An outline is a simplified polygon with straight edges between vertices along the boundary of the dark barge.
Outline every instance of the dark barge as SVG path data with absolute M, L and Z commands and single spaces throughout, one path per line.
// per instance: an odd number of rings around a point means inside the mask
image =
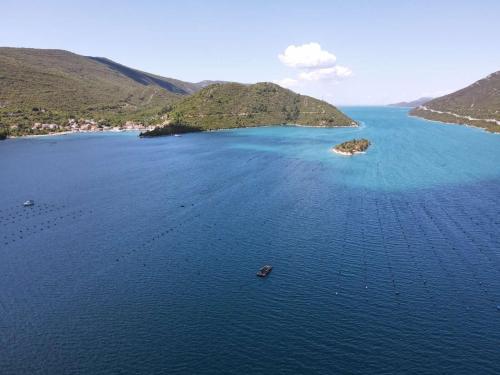
M 258 271 L 256 275 L 260 277 L 264 277 L 268 276 L 268 275 L 272 270 L 272 266 L 270 265 L 265 265 Z

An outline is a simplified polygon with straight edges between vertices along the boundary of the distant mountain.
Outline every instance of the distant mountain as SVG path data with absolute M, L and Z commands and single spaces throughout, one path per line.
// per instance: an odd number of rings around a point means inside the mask
M 413 109 L 410 113 L 416 116 L 422 117 L 427 119 L 460 124 L 465 124 L 480 127 L 493 132 L 500 132 L 500 71 L 497 71 L 465 88 L 445 96 L 434 99 L 417 108 Z
M 38 121 L 43 122 L 58 122 L 67 121 L 68 117 L 90 117 L 103 118 L 112 123 L 138 119 L 146 122 L 182 97 L 193 93 L 200 89 L 201 85 L 158 76 L 127 67 L 105 58 L 81 56 L 67 51 L 17 48 L 0 48 L 0 124 L 27 127 Z
M 213 84 L 224 83 L 231 83 L 227 81 L 215 80 L 203 80 L 205 81 L 198 82 L 194 85 L 196 85 L 198 89 L 201 89 L 208 86 Z
M 434 98 L 428 97 L 422 97 L 420 98 L 412 101 L 406 102 L 405 101 L 401 102 L 392 104 L 389 104 L 389 106 L 396 107 L 403 107 L 414 108 L 419 106 L 433 99 Z
M 193 130 L 212 130 L 216 129 L 279 124 L 293 124 L 322 127 L 352 126 L 356 124 L 353 120 L 328 103 L 311 97 L 297 94 L 272 83 L 265 82 L 249 85 L 236 83 L 214 84 L 207 87 L 173 105 L 172 109 L 165 115 L 167 125 L 144 135 L 163 135 L 181 131 L 184 126 L 186 131 Z

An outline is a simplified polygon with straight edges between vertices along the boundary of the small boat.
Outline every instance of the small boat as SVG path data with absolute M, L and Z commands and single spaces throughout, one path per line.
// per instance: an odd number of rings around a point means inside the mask
M 270 265 L 265 265 L 258 271 L 256 275 L 260 277 L 266 277 L 272 270 L 272 266 Z
M 179 134 L 174 134 L 174 137 L 181 137 L 181 135 Z
M 24 202 L 23 205 L 25 207 L 33 206 L 34 205 L 34 201 L 32 200 L 28 200 Z

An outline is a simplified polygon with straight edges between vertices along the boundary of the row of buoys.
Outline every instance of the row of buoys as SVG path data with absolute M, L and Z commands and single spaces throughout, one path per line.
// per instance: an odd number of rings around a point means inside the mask
M 447 210 L 443 208 L 443 210 L 447 216 L 447 219 L 453 222 L 456 226 L 460 228 L 467 238 L 471 243 L 471 247 L 474 248 L 482 254 L 488 261 L 490 265 L 497 273 L 500 272 L 498 261 L 498 259 L 493 259 L 491 254 L 487 245 L 483 246 L 477 241 L 473 241 L 473 237 L 468 233 L 470 232 L 465 230 L 461 223 L 456 220 L 455 215 L 450 214 Z M 480 281 L 478 274 L 473 265 L 470 261 L 468 261 L 460 247 L 458 245 L 457 247 L 453 246 L 452 249 L 456 252 L 460 254 L 462 261 L 470 270 L 474 279 L 487 298 L 491 301 L 494 301 L 483 281 Z M 460 210 L 464 217 L 469 219 L 473 224 L 472 218 L 463 211 L 463 207 L 460 206 L 458 209 Z M 486 231 L 492 238 L 491 234 Z
M 464 236 L 470 241 L 472 246 L 478 250 L 489 262 L 496 271 L 500 272 L 499 260 L 495 254 L 492 255 L 488 250 L 488 246 L 482 246 L 476 241 L 474 239 L 467 230 L 463 227 L 461 223 L 458 222 L 454 216 L 450 214 L 447 210 L 443 208 L 443 212 L 447 215 L 447 219 L 454 223 L 455 226 L 460 229 Z M 495 259 L 492 259 L 494 255 Z M 488 234 L 492 235 L 491 233 Z
M 437 253 L 435 247 L 431 245 L 430 247 L 435 255 L 438 259 L 439 264 L 444 271 L 448 279 L 452 280 L 452 282 L 456 284 L 455 277 L 444 265 L 444 263 L 440 256 Z M 447 241 L 447 237 L 442 232 L 436 222 L 431 218 L 431 221 L 439 232 L 440 232 L 442 240 Z M 455 290 L 459 299 L 460 299 L 462 304 L 467 305 L 466 300 L 462 293 L 458 293 L 460 289 L 455 287 Z M 488 294 L 487 290 L 483 287 L 481 282 L 479 282 L 479 287 L 483 292 L 488 300 L 492 301 Z M 477 284 L 478 281 L 474 271 L 472 271 L 472 275 Z M 423 229 L 420 223 L 418 223 L 419 226 Z M 465 260 L 459 259 L 463 262 Z M 427 239 L 427 235 L 425 238 Z M 463 258 L 463 253 L 462 256 Z
M 63 215 L 60 215 L 54 218 L 37 223 L 30 226 L 25 226 L 21 228 L 16 228 L 16 230 L 6 235 L 4 235 L 2 240 L 4 245 L 8 245 L 17 241 L 22 240 L 36 233 L 40 233 L 51 229 L 57 226 L 59 221 L 62 220 L 72 219 L 75 220 L 87 214 L 87 212 L 80 210 L 76 210 Z M 92 211 L 88 211 L 88 213 L 92 213 Z
M 66 207 L 64 205 L 60 206 L 56 206 L 44 204 L 39 205 L 28 207 L 24 207 L 20 206 L 16 211 L 9 214 L 4 214 L 0 216 L 0 224 L 8 225 L 17 223 L 20 220 L 25 220 L 34 218 L 43 215 L 44 215 L 58 211 Z
M 366 248 L 365 246 L 361 246 L 362 250 L 362 257 L 363 269 L 362 273 L 363 273 L 362 279 L 363 277 L 363 282 L 365 285 L 365 289 L 368 289 L 368 261 Z M 365 193 L 364 191 L 361 197 L 361 202 L 359 210 L 358 215 L 362 215 L 360 216 L 363 217 L 364 209 L 364 203 L 366 199 Z M 365 242 L 366 244 L 366 238 L 365 227 L 363 221 L 364 220 L 361 220 L 362 224 L 360 226 L 361 234 L 361 238 L 364 244 Z
M 136 246 L 125 253 L 115 258 L 115 263 L 117 263 L 121 260 L 125 259 L 126 256 L 129 256 L 135 253 L 140 249 L 144 250 L 149 249 L 157 243 L 161 239 L 165 236 L 182 226 L 189 221 L 195 218 L 200 216 L 202 214 L 197 214 L 187 218 L 183 221 L 177 223 L 177 225 L 172 226 L 158 233 Z M 186 207 L 186 205 L 180 205 L 180 209 Z M 145 267 L 147 263 L 143 263 L 143 267 Z M 194 204 L 190 205 L 194 207 Z
M 50 204 L 37 202 L 37 203 L 29 206 L 29 208 L 23 204 L 19 204 L 15 206 L 8 208 L 9 209 L 0 210 L 0 217 L 9 216 L 13 214 L 20 213 L 26 213 L 24 214 L 30 213 L 47 210 L 48 209 L 58 209 L 65 208 L 65 205 Z
M 374 199 L 370 204 L 374 202 L 377 208 L 377 214 L 380 218 L 383 212 L 388 211 L 395 217 L 399 230 L 402 234 L 402 238 L 406 244 L 410 256 L 421 281 L 430 298 L 434 299 L 429 289 L 429 283 L 422 272 L 421 268 L 417 264 L 417 258 L 414 250 L 410 243 L 411 241 L 406 232 L 407 225 L 403 224 L 398 212 L 408 212 L 411 206 L 411 213 L 412 221 L 421 234 L 418 238 L 423 239 L 429 243 L 423 247 L 432 253 L 443 273 L 452 283 L 459 284 L 451 271 L 447 265 L 446 254 L 438 251 L 439 247 L 434 241 L 441 243 L 449 242 L 448 233 L 440 226 L 439 215 L 429 211 L 429 207 L 424 203 L 417 203 L 417 206 L 421 207 L 422 217 L 417 218 L 417 215 L 410 201 L 401 201 L 402 207 L 396 207 L 390 198 L 388 198 L 389 206 L 385 202 Z M 472 275 L 480 287 L 484 290 L 487 297 L 491 302 L 492 298 L 489 295 L 484 283 L 477 276 L 477 272 L 472 268 L 470 268 Z M 472 267 L 465 258 L 463 253 L 458 253 L 459 258 L 466 267 Z M 379 221 L 378 226 L 381 228 L 387 227 L 391 237 L 394 235 L 387 223 Z M 386 253 L 389 271 L 393 270 L 390 254 Z M 424 218 L 431 222 L 434 229 L 422 225 Z M 471 241 L 472 245 L 481 250 L 478 241 Z M 393 287 L 398 287 L 395 278 L 391 276 Z M 384 246 L 386 243 L 383 228 L 381 230 Z M 429 236 L 429 228 L 435 234 Z M 365 242 L 364 233 L 362 229 L 362 234 L 363 242 Z M 465 300 L 462 295 L 461 301 L 465 304 Z M 489 257 L 490 262 L 493 262 L 493 258 Z M 452 250 L 458 250 L 453 245 Z M 363 262 L 363 267 L 367 267 L 365 262 Z M 397 294 L 400 294 L 396 289 Z
M 345 259 L 344 261 L 345 255 L 346 246 L 347 232 L 347 227 L 350 221 L 349 218 L 350 212 L 348 208 L 352 205 L 352 197 L 349 197 L 348 200 L 346 207 L 346 216 L 344 220 L 343 236 L 340 255 L 338 262 L 338 268 L 337 272 L 338 276 L 338 289 L 341 290 L 342 278 L 342 273 L 344 265 Z
M 500 243 L 500 236 L 497 235 L 500 233 L 500 228 L 499 231 L 493 230 L 486 230 L 481 233 L 488 235 L 492 242 L 495 242 L 498 246 Z M 486 254 L 484 253 L 483 255 L 487 256 L 489 260 L 493 263 L 498 267 L 499 260 L 495 253 L 493 253 L 496 259 L 495 260 L 491 259 L 491 253 Z M 459 205 L 458 210 L 473 223 L 472 218 L 465 212 L 463 207 Z M 485 213 L 482 211 L 480 217 L 487 217 L 491 224 L 495 221 Z M 479 251 L 483 252 L 482 248 L 480 248 L 478 243 L 477 247 Z M 450 215 L 445 209 L 445 212 L 449 217 L 454 215 Z M 490 247 L 486 244 L 485 249 L 487 249 Z M 475 223 L 479 225 L 479 221 Z M 469 235 L 470 239 L 473 236 Z M 461 226 L 462 230 L 464 228 Z
M 404 241 L 406 242 L 408 251 L 412 260 L 414 267 L 413 267 L 417 272 L 418 277 L 423 286 L 424 290 L 431 302 L 434 307 L 436 307 L 436 302 L 433 295 L 429 289 L 427 284 L 427 280 L 424 276 L 418 264 L 413 248 L 410 243 L 408 236 L 401 222 L 401 219 L 399 215 L 399 210 L 395 207 L 394 202 L 391 198 L 390 201 L 391 207 L 403 237 Z M 406 202 L 408 207 L 409 202 Z M 402 209 L 401 212 L 405 212 Z
M 17 211 L 16 212 L 23 208 L 23 206 L 18 204 L 17 205 L 6 208 L 4 208 L 0 209 L 0 216 L 2 216 L 5 214 L 7 214 L 13 211 Z M 33 209 L 37 209 L 49 207 L 53 206 L 46 203 L 39 203 L 35 206 L 30 207 Z
M 382 241 L 382 244 L 386 259 L 386 261 L 388 266 L 389 272 L 392 282 L 393 289 L 395 294 L 398 295 L 400 294 L 397 286 L 394 273 L 390 255 L 389 254 L 386 243 L 386 239 L 383 228 L 381 218 L 379 205 L 379 201 L 377 200 L 375 204 L 376 208 L 377 218 Z M 389 207 L 387 206 L 389 205 L 385 206 L 383 207 Z
M 467 260 L 462 251 L 458 250 L 460 249 L 452 245 L 452 250 L 458 255 L 461 261 L 465 266 L 471 273 L 473 278 L 478 285 L 478 286 L 483 292 L 487 298 L 492 299 L 489 296 L 488 289 L 479 278 L 477 272 L 471 263 Z M 476 243 L 471 245 L 476 248 L 481 254 L 487 258 L 490 263 L 494 264 L 493 260 L 486 254 L 484 254 L 480 247 Z M 457 226 L 461 226 L 452 216 L 447 213 L 445 209 L 442 210 L 447 214 L 449 220 L 451 220 Z M 433 221 L 435 225 L 442 234 L 443 238 L 446 238 L 446 236 L 442 229 L 437 223 Z M 497 271 L 499 270 L 495 267 L 492 267 Z

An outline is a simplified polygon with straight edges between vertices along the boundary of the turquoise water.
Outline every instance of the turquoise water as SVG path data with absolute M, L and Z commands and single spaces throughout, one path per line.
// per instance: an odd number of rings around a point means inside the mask
M 252 373 L 315 374 L 348 373 L 499 374 L 500 302 L 500 137 L 474 129 L 409 118 L 405 109 L 354 107 L 344 110 L 363 125 L 359 128 L 339 129 L 276 127 L 237 130 L 140 140 L 136 133 L 79 135 L 11 140 L 0 143 L 0 372 L 7 374 L 124 374 L 147 373 L 190 374 Z M 374 143 L 367 153 L 349 158 L 330 153 L 329 147 L 355 137 L 367 137 Z M 254 273 L 267 262 L 275 266 L 269 278 L 259 280 Z M 36 206 L 24 209 L 20 204 L 27 199 L 35 199 Z
M 409 109 L 395 108 L 366 107 L 362 108 L 348 107 L 343 110 L 362 123 L 360 128 L 334 129 L 317 129 L 294 127 L 287 127 L 285 131 L 281 127 L 248 129 L 238 130 L 234 132 L 243 138 L 241 142 L 233 146 L 239 148 L 277 153 L 298 159 L 319 162 L 335 170 L 335 180 L 346 185 L 385 190 L 402 190 L 412 188 L 427 188 L 450 184 L 461 184 L 500 176 L 500 136 L 487 133 L 479 129 L 455 126 L 445 126 L 405 115 Z M 352 158 L 331 155 L 330 148 L 334 145 L 349 139 L 362 137 L 369 139 L 372 143 L 369 154 Z

